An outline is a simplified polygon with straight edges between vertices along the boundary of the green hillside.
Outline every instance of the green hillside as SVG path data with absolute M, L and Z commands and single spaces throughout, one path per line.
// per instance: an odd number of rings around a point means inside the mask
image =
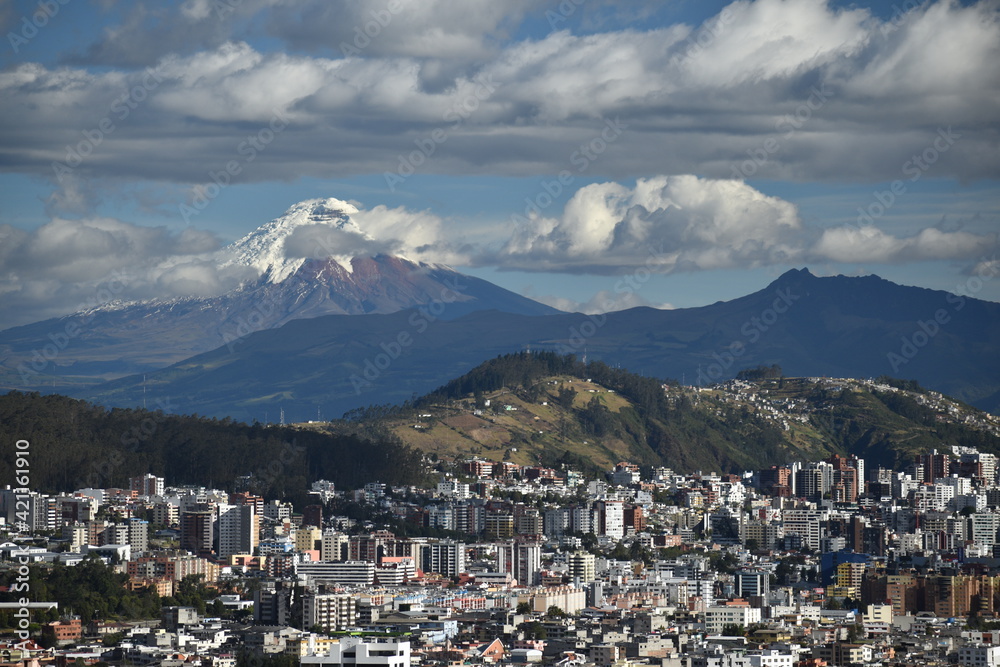
M 962 445 L 1000 454 L 1000 419 L 915 385 L 885 378 L 873 381 L 768 377 L 776 374 L 770 368 L 742 374 L 745 378 L 709 388 L 686 387 L 613 369 L 600 362 L 584 364 L 571 357 L 542 352 L 509 354 L 490 360 L 426 396 L 398 408 L 358 410 L 348 415 L 350 421 L 379 424 L 413 447 L 448 459 L 475 456 L 524 464 L 556 465 L 566 463 L 594 470 L 611 468 L 619 460 L 667 466 L 679 471 L 743 471 L 798 460 L 815 460 L 835 454 L 858 454 L 872 465 L 897 467 L 910 461 L 917 452 Z

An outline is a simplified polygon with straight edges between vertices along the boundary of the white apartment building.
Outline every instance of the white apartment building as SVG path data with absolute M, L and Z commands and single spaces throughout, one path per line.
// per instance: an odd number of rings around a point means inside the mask
M 598 508 L 600 513 L 601 529 L 601 533 L 615 540 L 621 540 L 624 536 L 624 503 L 620 501 L 607 500 L 609 501 L 599 501 Z
M 132 548 L 132 553 L 136 554 L 144 552 L 148 550 L 148 543 L 149 525 L 147 521 L 136 518 L 130 518 L 127 524 L 127 542 Z
M 319 583 L 327 583 L 357 586 L 370 586 L 374 583 L 376 566 L 374 562 L 364 561 L 345 561 L 343 562 L 308 562 L 296 563 L 295 569 L 298 576 L 307 578 L 310 582 Z
M 971 537 L 977 546 L 987 547 L 991 547 L 997 543 L 997 536 L 1000 529 L 1000 514 L 983 512 L 973 514 L 969 517 L 969 521 L 971 529 Z
M 438 483 L 437 488 L 437 493 L 443 497 L 458 500 L 464 500 L 470 498 L 470 488 L 468 484 L 459 482 L 456 480 L 445 480 Z
M 782 522 L 785 536 L 792 535 L 799 535 L 806 546 L 815 551 L 820 550 L 821 522 L 828 520 L 829 512 L 825 510 L 805 509 L 794 509 L 782 511 Z
M 452 577 L 466 571 L 466 555 L 464 543 L 447 540 L 438 542 L 431 542 L 425 545 L 422 551 L 422 569 L 426 572 L 433 572 L 448 577 Z
M 578 577 L 581 582 L 585 583 L 594 580 L 596 576 L 595 564 L 596 560 L 595 556 L 591 553 L 587 552 L 570 553 L 567 560 L 568 564 L 568 573 L 572 580 Z
M 340 642 L 331 644 L 328 653 L 317 655 L 315 651 L 315 638 L 310 636 L 310 651 L 300 659 L 300 665 L 312 667 L 339 667 L 343 666 L 374 667 L 410 667 L 410 642 L 357 637 L 342 637 Z
M 708 608 L 705 613 L 706 633 L 711 634 L 720 634 L 726 625 L 737 625 L 745 628 L 755 623 L 759 623 L 762 618 L 762 610 L 758 608 L 739 606 L 714 606 Z
M 503 573 L 510 573 L 517 581 L 519 585 L 526 586 L 534 585 L 539 577 L 541 568 L 541 545 L 533 542 L 510 542 L 497 544 L 497 571 Z
M 141 496 L 164 496 L 164 478 L 149 474 L 146 475 L 130 478 L 130 490 L 137 492 Z

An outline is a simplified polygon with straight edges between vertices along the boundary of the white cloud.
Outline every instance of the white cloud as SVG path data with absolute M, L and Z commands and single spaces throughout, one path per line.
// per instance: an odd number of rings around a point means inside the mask
M 252 38 L 281 43 L 288 51 L 309 51 L 339 56 L 361 51 L 368 56 L 399 56 L 446 60 L 483 59 L 492 54 L 529 11 L 540 11 L 540 6 L 527 0 L 508 0 L 502 4 L 488 0 L 352 0 L 348 2 L 330 2 L 323 0 L 184 0 L 178 7 L 138 5 L 129 9 L 117 24 L 108 26 L 96 41 L 70 59 L 81 63 L 130 67 L 150 65 L 165 55 L 211 50 L 224 42 Z
M 570 198 L 559 218 L 546 218 L 538 215 L 518 228 L 497 259 L 504 265 L 538 270 L 612 273 L 644 265 L 659 272 L 761 265 L 793 261 L 798 251 L 793 238 L 802 230 L 795 206 L 778 198 L 766 196 L 741 181 L 713 180 L 687 175 L 639 179 L 633 189 L 616 183 L 593 184 L 580 189 Z
M 610 290 L 601 290 L 587 300 L 582 302 L 564 297 L 549 295 L 538 296 L 531 294 L 526 294 L 532 299 L 566 312 L 578 312 L 586 314 L 599 314 L 624 310 L 639 307 L 650 307 L 660 309 L 673 309 L 674 306 L 668 303 L 656 303 L 650 302 L 633 290 L 618 292 Z
M 898 236 L 873 225 L 836 227 L 821 230 L 804 226 L 794 205 L 777 197 L 767 196 L 742 181 L 706 179 L 688 175 L 639 179 L 633 188 L 612 182 L 589 185 L 575 192 L 558 215 L 535 214 L 523 219 L 499 253 L 480 255 L 478 262 L 523 270 L 600 274 L 622 273 L 640 268 L 661 273 L 685 271 L 789 265 L 801 262 L 884 263 L 943 260 L 972 260 L 997 250 L 997 235 L 928 227 Z
M 969 259 L 997 249 L 997 235 L 979 235 L 962 231 L 947 232 L 934 228 L 926 228 L 909 237 L 897 237 L 873 226 L 858 227 L 838 227 L 824 230 L 819 240 L 812 249 L 812 254 L 820 259 L 849 263 L 893 263 L 905 261 Z
M 75 220 L 57 218 L 31 232 L 0 224 L 0 292 L 3 296 L 0 319 L 8 327 L 81 310 L 95 303 L 95 296 L 113 282 L 116 288 L 113 293 L 115 300 L 130 300 L 216 294 L 233 288 L 252 276 L 237 268 L 220 269 L 213 258 L 220 244 L 212 234 L 191 228 L 175 233 L 161 227 L 145 227 L 110 218 L 94 218 Z
M 25 64 L 0 72 L 0 114 L 21 120 L 0 129 L 7 169 L 53 177 L 52 161 L 60 160 L 106 117 L 115 127 L 73 173 L 77 178 L 116 177 L 174 183 L 204 183 L 208 170 L 238 156 L 237 147 L 279 112 L 291 120 L 288 129 L 239 176 L 246 182 L 304 176 L 385 173 L 436 128 L 447 132 L 420 173 L 523 175 L 553 174 L 570 167 L 571 153 L 601 130 L 602 119 L 620 116 L 630 127 L 588 170 L 618 181 L 663 172 L 725 178 L 753 152 L 770 147 L 752 177 L 791 180 L 898 179 L 902 163 L 933 140 L 938 127 L 953 126 L 962 137 L 932 167 L 929 178 L 995 178 L 1000 169 L 993 122 L 1000 112 L 1000 23 L 992 19 L 993 1 L 966 7 L 947 1 L 929 3 L 893 22 L 876 19 L 861 9 L 835 9 L 821 0 L 740 0 L 703 26 L 673 25 L 645 31 L 617 30 L 578 36 L 566 30 L 516 42 L 503 40 L 505 16 L 517 23 L 524 8 L 483 2 L 484 12 L 456 9 L 442 1 L 405 7 L 421 20 L 414 25 L 395 19 L 363 53 L 345 59 L 335 52 L 267 52 L 234 38 L 159 56 L 154 87 L 143 69 L 86 69 Z M 181 21 L 196 25 L 220 23 L 201 3 L 190 2 Z M 272 11 L 316 12 L 332 21 L 323 5 L 288 1 Z M 244 2 L 239 9 L 245 19 L 270 10 L 267 2 Z M 475 109 L 458 122 L 446 112 L 467 100 Z M 379 3 L 352 4 L 360 20 Z M 449 58 L 434 57 L 430 48 L 451 49 Z M 483 80 L 492 82 L 489 93 L 476 96 Z M 317 22 L 317 39 L 329 23 Z M 141 100 L 126 97 L 138 86 Z M 112 106 L 125 95 L 129 105 Z M 781 124 L 799 114 L 800 123 Z M 826 91 L 817 103 L 813 90 Z
M 331 257 L 342 259 L 358 256 L 372 256 L 378 254 L 389 254 L 420 262 L 447 264 L 463 264 L 469 261 L 468 248 L 463 249 L 460 241 L 456 241 L 455 234 L 445 234 L 445 220 L 430 211 L 415 211 L 402 207 L 390 208 L 380 204 L 368 210 L 359 202 L 351 202 L 349 207 L 345 207 L 351 222 L 341 228 L 327 224 L 313 224 L 296 227 L 284 242 L 284 255 L 289 259 Z

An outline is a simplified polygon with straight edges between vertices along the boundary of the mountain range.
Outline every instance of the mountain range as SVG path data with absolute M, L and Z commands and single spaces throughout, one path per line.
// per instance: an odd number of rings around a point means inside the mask
M 639 308 L 603 315 L 563 314 L 529 316 L 488 310 L 444 320 L 425 307 L 381 315 L 356 316 L 332 315 L 291 321 L 280 327 L 251 334 L 234 346 L 223 346 L 146 375 L 121 378 L 77 394 L 105 405 L 135 405 L 144 395 L 168 397 L 181 411 L 262 421 L 284 410 L 289 419 L 302 420 L 334 416 L 363 405 L 401 402 L 428 392 L 494 356 L 522 350 L 545 350 L 584 357 L 652 377 L 673 378 L 685 384 L 706 386 L 732 377 L 743 368 L 779 363 L 788 375 L 867 378 L 885 375 L 917 379 L 925 386 L 996 413 L 1000 399 L 1000 304 L 968 298 L 958 300 L 950 293 L 897 285 L 877 277 L 816 277 L 805 269 L 788 271 L 764 289 L 741 298 L 697 308 L 670 310 Z
M 217 296 L 107 304 L 73 315 L 0 331 L 0 387 L 62 393 L 112 406 L 126 407 L 166 401 L 180 412 L 261 421 L 331 418 L 364 405 L 402 402 L 438 387 L 492 357 L 522 350 L 554 351 L 693 386 L 707 386 L 732 377 L 743 368 L 780 363 L 788 375 L 868 378 L 883 375 L 908 378 L 986 410 L 1000 413 L 1000 304 L 940 291 L 898 285 L 877 277 L 817 277 L 805 269 L 791 269 L 762 290 L 730 301 L 676 310 L 639 308 L 599 315 L 564 313 L 446 266 L 396 256 L 359 225 L 357 207 L 333 198 L 304 201 L 222 250 L 216 264 L 245 278 L 238 288 Z

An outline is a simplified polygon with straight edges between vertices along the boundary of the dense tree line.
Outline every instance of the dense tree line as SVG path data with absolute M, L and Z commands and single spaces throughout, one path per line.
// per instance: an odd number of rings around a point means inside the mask
M 782 376 L 782 367 L 776 363 L 770 366 L 762 365 L 741 370 L 736 374 L 736 379 L 748 381 L 757 381 L 771 379 L 780 379 Z
M 882 375 L 876 378 L 876 382 L 890 386 L 902 390 L 923 394 L 929 393 L 918 381 L 913 379 L 907 380 L 894 378 L 886 375 Z
M 372 438 L 356 429 L 324 432 L 189 416 L 172 415 L 139 409 L 108 409 L 58 395 L 13 392 L 0 396 L 0 479 L 14 482 L 15 442 L 22 439 L 30 442 L 30 488 L 45 492 L 60 492 L 86 487 L 127 487 L 129 477 L 150 473 L 165 477 L 168 483 L 208 485 L 234 490 L 240 477 L 250 476 L 248 490 L 272 499 L 302 495 L 314 479 L 329 479 L 344 488 L 357 488 L 374 479 L 391 484 L 413 484 L 422 482 L 421 454 L 386 432 Z
M 132 592 L 125 590 L 126 574 L 118 574 L 97 557 L 91 557 L 74 566 L 57 565 L 50 568 L 31 566 L 28 585 L 30 599 L 59 602 L 58 610 L 34 611 L 32 617 L 35 622 L 44 623 L 57 620 L 61 614 L 78 614 L 85 625 L 93 619 L 108 620 L 129 620 L 158 617 L 164 600 L 153 591 L 148 589 Z M 0 614 L 0 624 L 4 627 L 16 627 L 16 620 L 12 615 L 15 610 L 3 610 Z M 0 574 L 0 580 L 5 588 L 15 583 L 17 569 Z M 18 601 L 22 594 L 15 591 L 0 593 L 2 601 Z
M 572 375 L 580 377 L 586 372 L 586 366 L 571 355 L 561 355 L 547 351 L 531 352 L 524 351 L 500 356 L 479 365 L 461 377 L 451 381 L 428 395 L 416 401 L 416 408 L 447 400 L 452 400 L 479 393 L 494 392 L 505 387 L 527 389 L 543 378 L 559 375 Z

